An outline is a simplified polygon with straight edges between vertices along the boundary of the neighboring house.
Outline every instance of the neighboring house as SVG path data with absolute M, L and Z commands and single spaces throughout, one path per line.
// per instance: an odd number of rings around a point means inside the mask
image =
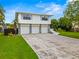
M 0 32 L 4 31 L 2 30 L 3 26 L 2 25 L 2 21 L 0 21 Z
M 2 32 L 2 25 L 0 25 L 0 32 Z
M 24 34 L 37 33 L 48 33 L 50 28 L 51 20 L 50 21 L 50 16 L 51 16 L 53 15 L 40 14 L 27 13 L 21 12 L 17 12 L 16 15 L 16 17 L 18 21 L 18 27 L 17 25 L 18 29 L 18 30 L 20 34 Z
M 77 21 L 73 21 L 72 24 L 72 28 L 74 31 L 78 31 L 79 33 L 79 22 Z

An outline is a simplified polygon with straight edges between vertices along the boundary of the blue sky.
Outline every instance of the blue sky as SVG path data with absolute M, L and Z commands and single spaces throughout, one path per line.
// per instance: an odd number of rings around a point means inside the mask
M 73 1 L 71 0 L 0 0 L 0 3 L 4 8 L 6 12 L 5 11 L 5 16 L 6 22 L 11 23 L 15 18 L 15 12 L 28 12 L 37 13 L 46 14 L 50 14 L 55 15 L 51 18 L 61 18 L 59 17 L 63 16 L 63 12 L 66 8 L 67 3 Z

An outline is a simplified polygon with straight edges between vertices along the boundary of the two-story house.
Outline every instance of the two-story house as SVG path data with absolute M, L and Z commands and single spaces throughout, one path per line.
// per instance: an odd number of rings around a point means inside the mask
M 18 22 L 18 30 L 20 34 L 24 34 L 37 33 L 48 33 L 50 28 L 51 20 L 50 21 L 50 16 L 53 16 L 51 15 L 41 14 L 27 13 L 21 12 L 17 12 L 16 15 Z

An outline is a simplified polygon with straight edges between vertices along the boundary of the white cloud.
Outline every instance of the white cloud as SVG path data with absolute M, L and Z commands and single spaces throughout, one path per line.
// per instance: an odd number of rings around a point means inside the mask
M 60 18 L 62 16 L 65 9 L 65 5 L 63 6 L 62 6 L 59 4 L 52 3 L 48 4 L 41 3 L 36 5 L 39 5 L 36 7 L 40 8 L 43 8 L 43 12 L 42 13 L 50 14 L 54 15 L 55 18 Z M 42 7 L 40 7 L 40 6 L 41 6 Z
M 78 0 L 67 0 L 65 5 L 67 5 L 70 1 L 70 3 L 76 1 Z
M 36 4 L 36 7 L 39 8 L 45 8 L 46 6 L 46 4 L 41 2 L 40 2 Z
M 63 17 L 64 7 L 58 4 L 52 4 L 52 6 L 51 4 L 49 8 L 48 6 L 49 10 L 45 13 L 49 14 L 53 14 L 55 17 L 56 18 L 60 18 L 62 15 Z M 44 9 L 47 10 L 47 9 L 48 8 Z
M 77 0 L 67 0 L 67 2 L 70 2 L 75 1 Z

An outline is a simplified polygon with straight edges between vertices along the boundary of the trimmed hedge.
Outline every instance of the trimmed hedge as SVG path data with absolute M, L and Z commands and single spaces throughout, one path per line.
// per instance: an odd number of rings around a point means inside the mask
M 4 35 L 8 35 L 10 33 L 14 34 L 18 34 L 18 29 L 14 30 L 16 29 L 12 29 L 8 28 L 9 29 L 4 29 Z

